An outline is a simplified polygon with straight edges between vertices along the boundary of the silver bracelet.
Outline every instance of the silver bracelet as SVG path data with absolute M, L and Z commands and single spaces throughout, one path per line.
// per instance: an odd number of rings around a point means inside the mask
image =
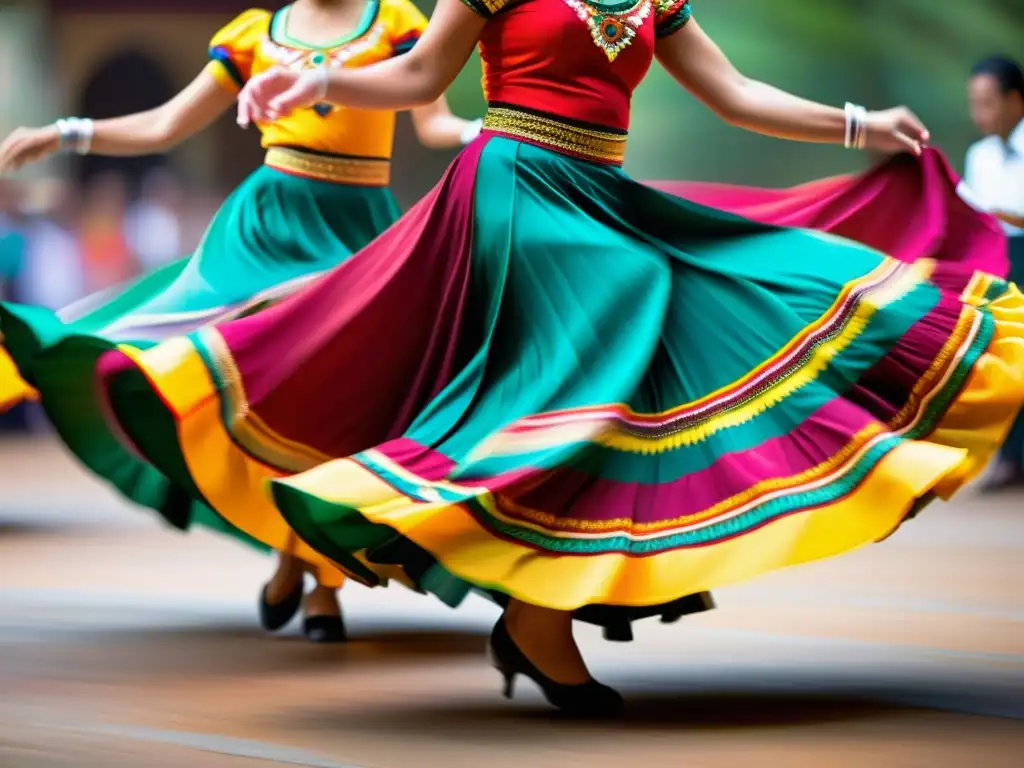
M 483 120 L 479 118 L 467 123 L 460 135 L 460 141 L 463 146 L 470 144 L 473 141 L 480 135 L 483 125 Z
M 862 106 L 847 102 L 844 109 L 846 121 L 845 125 L 844 144 L 845 148 L 863 150 L 867 145 L 867 110 Z
M 868 112 L 864 107 L 858 105 L 857 109 L 858 125 L 859 128 L 854 145 L 856 149 L 861 150 L 866 149 L 868 136 Z
M 60 138 L 60 149 L 72 151 L 79 155 L 87 155 L 91 148 L 94 132 L 94 123 L 92 119 L 71 117 L 57 120 L 55 124 Z

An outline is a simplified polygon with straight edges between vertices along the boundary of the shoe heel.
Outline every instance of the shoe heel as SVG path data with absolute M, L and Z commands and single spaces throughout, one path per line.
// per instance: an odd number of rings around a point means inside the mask
M 511 700 L 514 695 L 515 682 L 517 673 L 505 671 L 500 671 L 504 679 L 503 694 L 504 698 Z
M 265 631 L 274 632 L 284 628 L 295 617 L 302 605 L 304 587 L 301 581 L 284 600 L 278 603 L 269 603 L 267 596 L 269 586 L 265 585 L 260 595 L 258 606 L 260 624 Z
M 314 616 L 305 618 L 303 625 L 303 633 L 308 642 L 325 644 L 332 643 L 341 643 L 347 640 L 347 632 L 342 615 L 336 616 Z
M 493 646 L 493 643 L 489 643 L 486 651 L 488 659 L 493 668 L 497 670 L 503 679 L 503 696 L 507 699 L 512 699 L 514 694 L 515 680 L 517 673 L 509 670 L 508 666 L 499 659 L 498 655 Z
M 560 684 L 544 675 L 523 653 L 511 638 L 502 618 L 495 626 L 487 649 L 492 664 L 502 676 L 504 683 L 503 694 L 508 700 L 513 697 L 515 680 L 518 675 L 522 675 L 538 684 L 548 702 L 565 713 L 578 716 L 603 717 L 617 713 L 623 706 L 622 697 L 614 690 L 591 679 L 584 684 Z

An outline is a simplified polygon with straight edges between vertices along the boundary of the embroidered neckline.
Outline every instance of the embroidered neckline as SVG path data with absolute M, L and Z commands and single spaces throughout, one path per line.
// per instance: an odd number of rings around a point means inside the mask
M 371 50 L 379 44 L 385 31 L 383 24 L 377 22 L 379 0 L 368 0 L 364 14 L 364 20 L 369 19 L 368 26 L 362 22 L 350 36 L 349 40 L 340 43 L 336 41 L 326 48 L 315 48 L 299 47 L 280 41 L 278 25 L 275 20 L 267 37 L 262 41 L 261 50 L 266 57 L 277 64 L 293 70 L 301 70 L 313 67 L 324 66 L 332 68 L 342 67 L 353 58 Z M 318 103 L 309 108 L 319 116 L 325 118 L 337 111 L 338 106 L 327 103 Z
M 631 0 L 604 3 L 599 0 L 562 0 L 587 26 L 593 41 L 606 55 L 610 63 L 626 48 L 631 44 L 638 30 L 651 13 L 651 0 Z
M 271 21 L 269 36 L 272 42 L 289 48 L 313 51 L 328 51 L 350 43 L 365 35 L 370 29 L 379 14 L 380 0 L 366 0 L 363 12 L 358 23 L 351 31 L 333 40 L 317 45 L 305 42 L 291 36 L 288 32 L 288 21 L 292 4 L 288 4 L 275 13 Z

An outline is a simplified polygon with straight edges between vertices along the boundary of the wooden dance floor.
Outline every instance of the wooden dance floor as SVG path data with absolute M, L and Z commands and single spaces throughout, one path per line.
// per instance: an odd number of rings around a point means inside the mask
M 325 768 L 616 768 L 778 766 L 785 768 L 995 768 L 1024 765 L 1024 494 L 983 501 L 971 495 L 928 512 L 882 545 L 719 592 L 719 610 L 673 626 L 645 623 L 631 645 L 608 644 L 589 628 L 579 633 L 596 676 L 625 693 L 629 710 L 619 722 L 563 722 L 551 714 L 532 685 L 522 681 L 513 703 L 499 697 L 499 679 L 487 666 L 482 651 L 496 609 L 474 598 L 456 612 L 407 591 L 348 588 L 343 592 L 352 643 L 339 647 L 312 647 L 295 637 L 264 638 L 255 624 L 255 597 L 271 563 L 229 541 L 205 534 L 183 536 L 120 503 L 47 441 L 0 443 L 0 760 L 2 768 L 261 768 L 274 765 Z

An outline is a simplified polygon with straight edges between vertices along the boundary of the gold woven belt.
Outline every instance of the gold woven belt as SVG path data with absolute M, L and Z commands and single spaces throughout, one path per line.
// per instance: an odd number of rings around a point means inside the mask
M 308 178 L 338 183 L 365 186 L 387 186 L 390 181 L 390 161 L 385 159 L 346 157 L 316 154 L 296 149 L 283 147 L 271 147 L 267 152 L 264 162 L 267 166 L 287 173 Z
M 623 163 L 627 138 L 626 134 L 575 125 L 551 116 L 537 114 L 507 107 L 490 107 L 485 114 L 483 128 L 487 130 L 541 145 L 569 154 L 602 163 L 619 165 Z

